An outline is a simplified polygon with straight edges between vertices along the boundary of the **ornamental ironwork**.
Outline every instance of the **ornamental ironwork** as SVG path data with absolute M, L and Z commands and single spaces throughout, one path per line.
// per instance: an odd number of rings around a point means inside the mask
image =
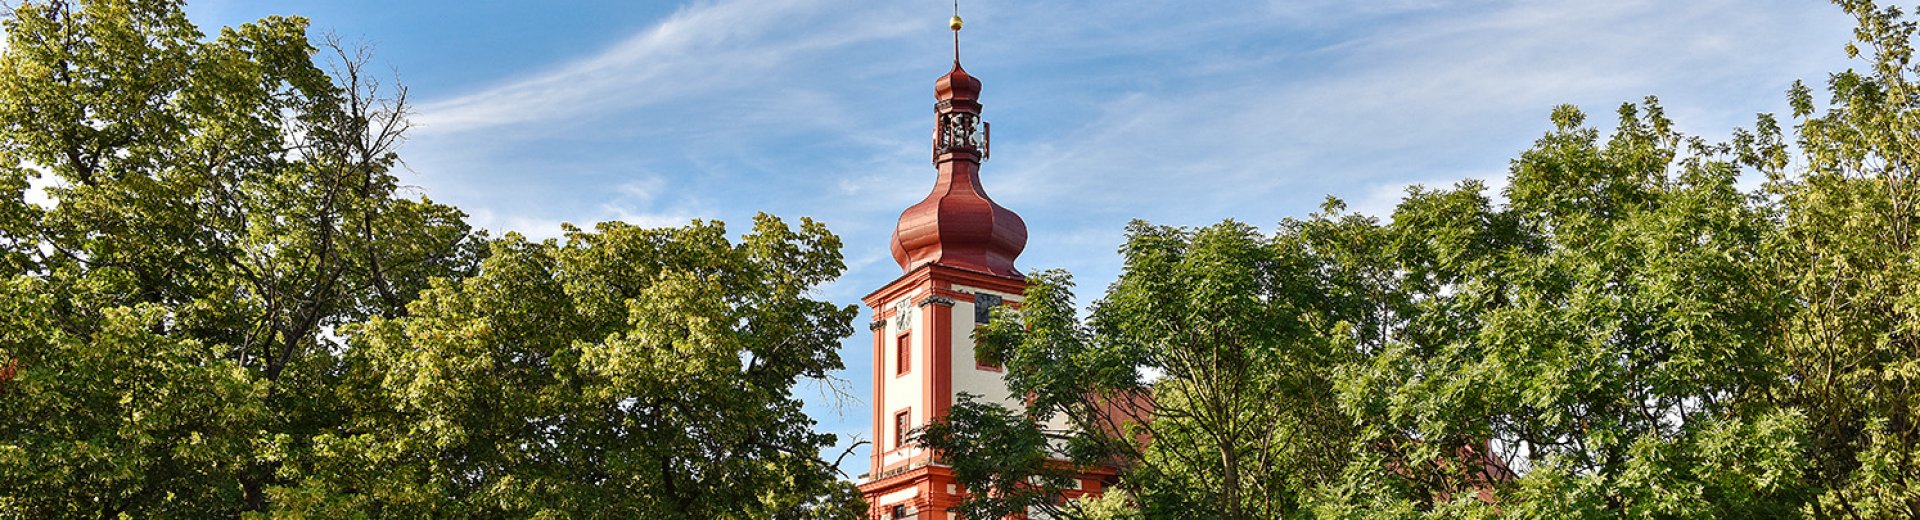
M 988 157 L 990 146 L 990 125 L 976 114 L 962 111 L 940 113 L 937 123 L 934 141 L 934 152 L 936 156 L 943 154 L 961 152 L 974 153 L 984 160 Z

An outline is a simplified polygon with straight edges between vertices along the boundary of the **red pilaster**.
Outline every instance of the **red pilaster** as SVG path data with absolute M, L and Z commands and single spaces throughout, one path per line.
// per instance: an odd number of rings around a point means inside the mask
M 886 348 L 885 342 L 886 332 L 889 328 L 885 319 L 878 308 L 873 312 L 875 317 L 874 326 L 870 327 L 873 337 L 873 399 L 874 404 L 872 414 L 873 422 L 872 449 L 870 455 L 870 471 L 877 472 L 881 466 L 882 458 L 882 449 L 881 444 L 887 423 L 880 404 L 885 402 L 886 388 L 885 382 Z
M 932 367 L 928 408 L 932 417 L 945 417 L 952 405 L 953 395 L 952 381 L 953 377 L 952 354 L 952 318 L 953 302 L 945 297 L 933 297 L 944 299 L 946 302 L 936 301 L 930 304 L 930 320 L 932 356 L 929 360 Z

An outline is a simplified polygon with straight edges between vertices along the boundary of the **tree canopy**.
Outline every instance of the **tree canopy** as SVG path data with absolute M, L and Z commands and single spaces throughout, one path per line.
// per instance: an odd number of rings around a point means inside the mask
M 695 222 L 686 228 L 644 229 L 618 223 L 602 223 L 596 232 L 571 231 L 565 241 L 528 242 L 513 234 L 493 243 L 477 274 L 456 282 L 437 281 L 400 318 L 378 318 L 350 328 L 345 378 L 358 404 L 340 432 L 320 435 L 308 463 L 282 471 L 301 486 L 284 489 L 281 503 L 325 517 L 370 510 L 393 516 L 609 515 L 651 518 L 807 518 L 858 505 L 850 488 L 818 454 L 835 439 L 817 432 L 790 392 L 800 378 L 822 378 L 841 366 L 837 351 L 840 338 L 850 335 L 854 309 L 809 298 L 808 289 L 840 274 L 838 239 L 810 220 L 797 230 L 764 215 L 738 245 L 728 242 L 724 225 Z

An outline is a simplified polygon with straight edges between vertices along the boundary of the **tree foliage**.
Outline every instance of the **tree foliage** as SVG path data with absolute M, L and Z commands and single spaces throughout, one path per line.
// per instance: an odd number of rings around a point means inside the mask
M 407 92 L 364 74 L 369 55 L 327 39 L 311 44 L 304 18 L 272 17 L 202 35 L 174 1 L 27 2 L 11 9 L 0 69 L 0 379 L 0 517 L 231 517 L 245 512 L 300 516 L 596 516 L 621 512 L 650 517 L 821 518 L 853 515 L 859 498 L 818 455 L 834 438 L 816 432 L 790 390 L 841 367 L 835 346 L 850 330 L 851 310 L 811 298 L 811 291 L 843 271 L 838 239 L 811 221 L 794 230 L 767 216 L 737 245 L 717 222 L 648 231 L 612 222 L 595 233 L 573 231 L 565 244 L 489 239 L 469 228 L 461 211 L 412 194 L 393 173 L 407 128 Z M 33 202 L 36 181 L 51 200 Z
M 0 355 L 19 364 L 14 380 L 0 399 L 9 411 L 0 432 L 14 477 L 0 478 L 8 508 L 31 516 L 206 515 L 261 508 L 280 452 L 338 421 L 328 393 L 338 367 L 328 329 L 369 316 L 397 313 L 429 277 L 458 275 L 471 261 L 471 235 L 457 209 L 401 196 L 390 170 L 405 108 L 403 95 L 383 105 L 376 85 L 356 76 L 360 63 L 347 57 L 337 78 L 316 65 L 303 19 L 273 17 L 204 38 L 173 2 L 100 2 L 20 4 L 7 22 L 8 48 L 0 60 L 0 172 L 10 197 L 2 214 L 10 306 L 30 310 L 21 339 L 0 346 Z M 51 183 L 47 206 L 25 202 L 29 178 Z
M 1530 516 L 1776 516 L 1794 511 L 1804 499 L 1798 447 L 1808 442 L 1799 414 L 1772 404 L 1766 393 L 1782 381 L 1767 354 L 1780 335 L 1779 318 L 1791 303 L 1767 261 L 1773 228 L 1756 198 L 1735 188 L 1741 163 L 1720 159 L 1733 149 L 1681 138 L 1653 100 L 1620 108 L 1618 129 L 1604 144 L 1571 106 L 1555 111 L 1556 129 L 1514 162 L 1504 205 L 1494 206 L 1477 183 L 1440 191 L 1413 190 L 1385 228 L 1395 239 L 1393 266 L 1402 273 L 1399 289 L 1411 303 L 1385 348 L 1345 371 L 1340 400 L 1370 424 L 1360 441 L 1373 451 L 1349 475 L 1381 463 L 1394 468 L 1392 477 L 1346 495 L 1407 500 L 1418 510 L 1452 498 L 1454 509 L 1483 505 L 1479 490 L 1500 490 L 1506 513 Z M 1778 137 L 1765 125 L 1752 139 L 1763 144 Z
M 808 291 L 842 271 L 838 239 L 810 220 L 797 231 L 764 215 L 738 245 L 728 242 L 724 225 L 697 223 L 685 228 L 645 229 L 617 223 L 601 224 L 596 232 L 571 231 L 564 242 L 531 243 L 512 234 L 494 243 L 477 276 L 438 283 L 411 306 L 410 316 L 377 319 L 349 330 L 348 377 L 367 401 L 343 433 L 322 435 L 313 464 L 290 470 L 306 485 L 286 490 L 285 502 L 326 517 L 350 510 L 402 516 L 629 516 L 649 518 L 807 518 L 851 505 L 833 466 L 818 456 L 835 438 L 817 432 L 790 391 L 801 378 L 823 378 L 840 367 L 838 339 L 850 335 L 854 310 L 811 298 Z
M 1789 333 L 1780 350 L 1786 375 L 1798 383 L 1784 389 L 1783 397 L 1805 411 L 1817 447 L 1810 472 L 1824 492 L 1815 509 L 1836 516 L 1920 516 L 1920 410 L 1920 254 L 1914 228 L 1920 221 L 1917 167 L 1920 163 L 1920 142 L 1914 141 L 1920 100 L 1912 49 L 1917 24 L 1898 8 L 1851 0 L 1838 3 L 1860 21 L 1847 52 L 1868 62 L 1866 70 L 1851 70 L 1829 76 L 1827 109 L 1818 110 L 1810 89 L 1797 84 L 1791 98 L 1799 125 L 1798 146 L 1804 152 L 1805 174 L 1773 179 L 1768 188 L 1781 217 L 1780 249 L 1796 305 L 1787 322 Z
M 1071 297 L 1071 279 L 1063 272 L 1036 273 L 1019 313 L 997 319 L 978 334 L 985 356 L 1006 362 L 1010 390 L 1030 396 L 1024 424 L 1035 427 L 1063 417 L 1070 428 L 1049 433 L 1060 439 L 1056 453 L 1081 465 L 1116 464 L 1129 469 L 1130 488 L 1149 516 L 1264 518 L 1298 513 L 1303 505 L 1301 491 L 1338 475 L 1349 458 L 1353 422 L 1333 401 L 1334 374 L 1321 368 L 1341 364 L 1354 353 L 1336 340 L 1337 330 L 1371 319 L 1371 271 L 1313 268 L 1350 255 L 1366 255 L 1365 241 L 1351 242 L 1343 232 L 1365 229 L 1366 220 L 1357 217 L 1291 223 L 1279 237 L 1265 237 L 1247 225 L 1231 222 L 1193 231 L 1134 222 L 1122 252 L 1127 269 L 1083 322 Z M 950 456 L 980 450 L 965 444 L 985 440 L 936 436 L 927 444 L 948 454 L 957 477 L 972 488 L 968 466 L 990 464 L 979 472 L 989 475 L 996 460 Z M 983 420 L 956 407 L 953 415 L 932 430 L 1004 430 L 1007 417 Z M 1045 465 L 1017 460 L 1005 471 L 1038 473 Z M 1058 504 L 1059 491 L 1036 486 L 1030 492 L 1054 495 L 1053 499 L 1032 498 L 1036 504 Z M 1076 504 L 1064 504 L 1056 515 L 1090 514 Z M 995 500 L 1013 493 L 986 493 Z M 1160 375 L 1149 382 L 1143 372 Z
M 914 434 L 914 442 L 941 449 L 957 480 L 966 486 L 976 497 L 967 501 L 955 512 L 966 518 L 1004 518 L 1041 511 L 1057 515 L 1062 514 L 1060 495 L 1071 486 L 1071 467 L 1056 461 L 1052 442 L 1058 439 L 1032 422 L 1035 418 L 971 394 L 962 393 L 942 421 L 931 423 Z

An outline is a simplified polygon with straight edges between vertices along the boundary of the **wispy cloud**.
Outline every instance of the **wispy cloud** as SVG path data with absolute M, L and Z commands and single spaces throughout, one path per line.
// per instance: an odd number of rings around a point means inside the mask
M 1350 32 L 1328 44 L 1274 60 L 1267 53 L 1223 54 L 1177 67 L 1222 72 L 1200 85 L 1175 82 L 1107 93 L 1081 127 L 1057 132 L 1001 161 L 1007 180 L 990 188 L 1013 203 L 1042 204 L 1064 192 L 1116 214 L 1241 216 L 1267 220 L 1291 214 L 1330 193 L 1352 199 L 1376 197 L 1381 186 L 1403 187 L 1412 182 L 1452 184 L 1434 175 L 1450 171 L 1499 171 L 1510 157 L 1547 129 L 1546 114 L 1552 105 L 1570 102 L 1585 106 L 1597 124 L 1608 125 L 1612 105 L 1651 94 L 1719 110 L 1680 124 L 1707 134 L 1723 133 L 1755 112 L 1778 109 L 1786 83 L 1822 70 L 1838 55 L 1806 40 L 1844 40 L 1844 30 L 1790 31 L 1805 18 L 1745 10 L 1726 1 L 1675 5 L 1661 1 L 1476 3 L 1473 9 L 1431 9 L 1436 2 L 1407 1 L 1357 14 L 1311 3 L 1283 16 L 1406 15 L 1392 23 Z M 1257 39 L 1261 24 L 1249 21 L 1242 38 Z M 1115 82 L 1151 71 L 1120 70 Z M 1726 103 L 1710 96 L 1733 96 L 1753 103 Z
M 564 223 L 588 229 L 596 222 L 619 221 L 643 227 L 681 226 L 696 218 L 711 218 L 712 209 L 701 199 L 686 195 L 687 190 L 674 190 L 664 176 L 650 175 L 617 185 L 606 191 L 604 202 L 591 206 L 591 211 L 499 211 L 487 206 L 469 207 L 470 222 L 477 227 L 499 234 L 515 232 L 532 239 L 558 238 L 564 235 Z
M 1279 18 L 1299 23 L 1323 24 L 1348 22 L 1357 19 L 1406 14 L 1448 8 L 1459 8 L 1477 2 L 1458 0 L 1377 0 L 1362 2 L 1339 0 L 1269 0 L 1266 5 Z
M 1477 174 L 1443 175 L 1420 181 L 1399 181 L 1379 183 L 1366 187 L 1358 196 L 1346 201 L 1350 210 L 1359 214 L 1375 217 L 1384 222 L 1390 220 L 1398 206 L 1406 197 L 1410 189 L 1419 187 L 1430 190 L 1442 190 L 1456 188 L 1460 183 L 1470 180 L 1479 181 L 1484 187 L 1483 194 L 1496 204 L 1505 204 L 1504 194 L 1509 182 L 1505 172 L 1489 172 Z
M 650 105 L 669 104 L 722 91 L 753 87 L 778 89 L 785 87 L 773 73 L 792 69 L 789 59 L 903 33 L 913 27 L 885 10 L 851 11 L 823 3 L 801 0 L 731 0 L 686 7 L 662 22 L 598 54 L 476 92 L 422 104 L 419 108 L 420 133 L 449 133 L 560 120 Z
M 687 190 L 669 191 L 666 179 L 655 174 L 617 185 L 613 191 L 615 197 L 600 205 L 603 220 L 617 220 L 644 227 L 662 227 L 683 225 L 705 213 L 702 209 L 706 205 L 695 197 L 682 195 L 662 205 L 662 201 L 676 193 L 685 194 Z

